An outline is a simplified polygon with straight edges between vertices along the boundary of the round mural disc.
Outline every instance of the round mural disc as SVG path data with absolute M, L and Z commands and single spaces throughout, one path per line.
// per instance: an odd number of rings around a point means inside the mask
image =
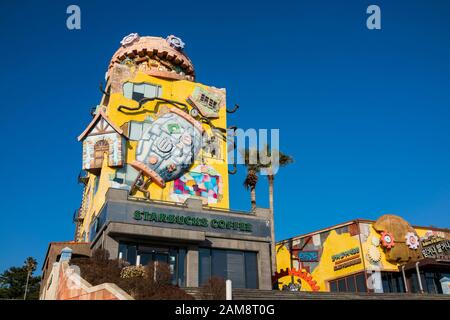
M 368 250 L 368 255 L 370 260 L 375 263 L 380 261 L 381 257 L 381 253 L 380 252 L 376 246 L 370 246 Z
M 372 236 L 371 241 L 372 245 L 375 245 L 373 246 L 378 247 L 380 244 L 380 239 L 378 237 L 374 236 Z

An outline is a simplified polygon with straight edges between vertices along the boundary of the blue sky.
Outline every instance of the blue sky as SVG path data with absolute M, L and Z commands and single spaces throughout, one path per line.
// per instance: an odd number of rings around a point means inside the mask
M 375 219 L 386 212 L 401 215 L 412 224 L 450 227 L 450 1 L 344 1 L 315 0 L 265 3 L 248 1 L 170 2 L 141 1 L 136 4 L 115 5 L 108 1 L 2 1 L 0 5 L 0 21 L 2 64 L 0 75 L 1 117 L 4 145 L 1 158 L 2 196 L 0 204 L 0 271 L 12 265 L 20 265 L 27 256 L 35 256 L 41 263 L 50 241 L 72 240 L 75 226 L 71 223 L 73 211 L 79 206 L 82 189 L 76 179 L 81 166 L 81 146 L 75 139 L 90 121 L 89 109 L 100 102 L 99 82 L 103 80 L 108 63 L 123 36 L 133 32 L 143 35 L 166 36 L 173 33 L 187 42 L 186 50 L 196 67 L 198 81 L 227 89 L 229 106 L 240 103 L 241 109 L 229 118 L 229 123 L 244 128 L 279 128 L 281 149 L 295 158 L 295 163 L 281 170 L 276 177 L 275 194 L 276 236 L 278 240 L 356 218 Z M 241 187 L 245 172 L 241 167 L 237 175 L 231 177 L 231 205 L 236 209 L 250 208 L 249 194 Z M 382 30 L 369 31 L 366 27 L 366 7 L 371 4 L 380 5 L 382 14 Z M 66 27 L 66 7 L 75 3 L 81 7 L 81 30 L 69 31 Z M 258 205 L 268 206 L 266 178 L 262 177 L 257 189 Z

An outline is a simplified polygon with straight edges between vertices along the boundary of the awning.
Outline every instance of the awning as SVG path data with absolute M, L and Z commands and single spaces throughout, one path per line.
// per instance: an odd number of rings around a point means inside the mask
M 436 267 L 446 267 L 450 269 L 450 260 L 442 259 L 425 258 L 418 261 L 419 262 L 419 268 L 431 266 Z M 417 268 L 416 267 L 416 263 L 417 261 L 413 261 L 404 265 L 405 272 L 406 271 Z M 398 267 L 400 272 L 401 271 L 403 265 L 402 265 Z

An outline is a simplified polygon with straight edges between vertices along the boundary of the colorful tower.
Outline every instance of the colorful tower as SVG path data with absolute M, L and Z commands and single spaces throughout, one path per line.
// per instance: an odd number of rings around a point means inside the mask
M 75 241 L 88 243 L 91 250 L 100 249 L 108 250 L 111 258 L 120 258 L 131 264 L 145 265 L 153 261 L 169 263 L 173 283 L 182 286 L 194 287 L 202 285 L 215 276 L 233 280 L 233 287 L 271 289 L 271 215 L 268 209 L 258 208 L 251 212 L 232 211 L 229 207 L 227 147 L 226 100 L 225 90 L 195 82 L 194 66 L 183 50 L 184 44 L 178 37 L 170 36 L 165 39 L 157 37 L 141 37 L 134 33 L 122 39 L 121 46 L 113 56 L 106 75 L 106 85 L 101 103 L 92 113 L 93 118 L 77 139 L 83 144 L 82 171 L 78 180 L 84 184 L 82 204 L 75 214 L 76 230 Z
M 93 113 L 93 119 L 78 139 L 83 145 L 83 173 L 79 179 L 85 184 L 82 203 L 77 214 L 77 231 L 75 237 L 77 241 L 86 241 L 89 236 L 89 225 L 105 203 L 105 194 L 110 187 L 127 190 L 132 197 L 179 203 L 183 203 L 189 198 L 201 199 L 204 205 L 225 209 L 229 208 L 227 148 L 226 139 L 226 89 L 220 89 L 195 82 L 194 66 L 183 50 L 184 44 L 181 39 L 171 35 L 165 39 L 157 37 L 141 37 L 134 32 L 121 41 L 121 46 L 112 57 L 106 76 L 106 85 L 102 100 Z

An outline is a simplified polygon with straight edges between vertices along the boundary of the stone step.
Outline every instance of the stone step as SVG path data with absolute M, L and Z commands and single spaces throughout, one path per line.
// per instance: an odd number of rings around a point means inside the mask
M 244 289 L 233 289 L 233 300 L 450 300 L 450 295 L 434 294 L 416 294 L 394 293 L 385 293 L 381 294 L 373 293 L 343 293 L 321 292 L 295 292 L 272 290 Z M 192 295 L 196 299 L 201 299 L 201 288 L 185 288 L 186 292 Z
M 415 294 L 393 293 L 385 293 L 381 294 L 369 293 L 342 293 L 320 292 L 292 292 L 272 290 L 236 289 L 233 292 L 233 299 L 240 300 L 248 300 L 252 299 L 259 300 L 450 300 L 450 296 L 446 295 L 426 294 Z

